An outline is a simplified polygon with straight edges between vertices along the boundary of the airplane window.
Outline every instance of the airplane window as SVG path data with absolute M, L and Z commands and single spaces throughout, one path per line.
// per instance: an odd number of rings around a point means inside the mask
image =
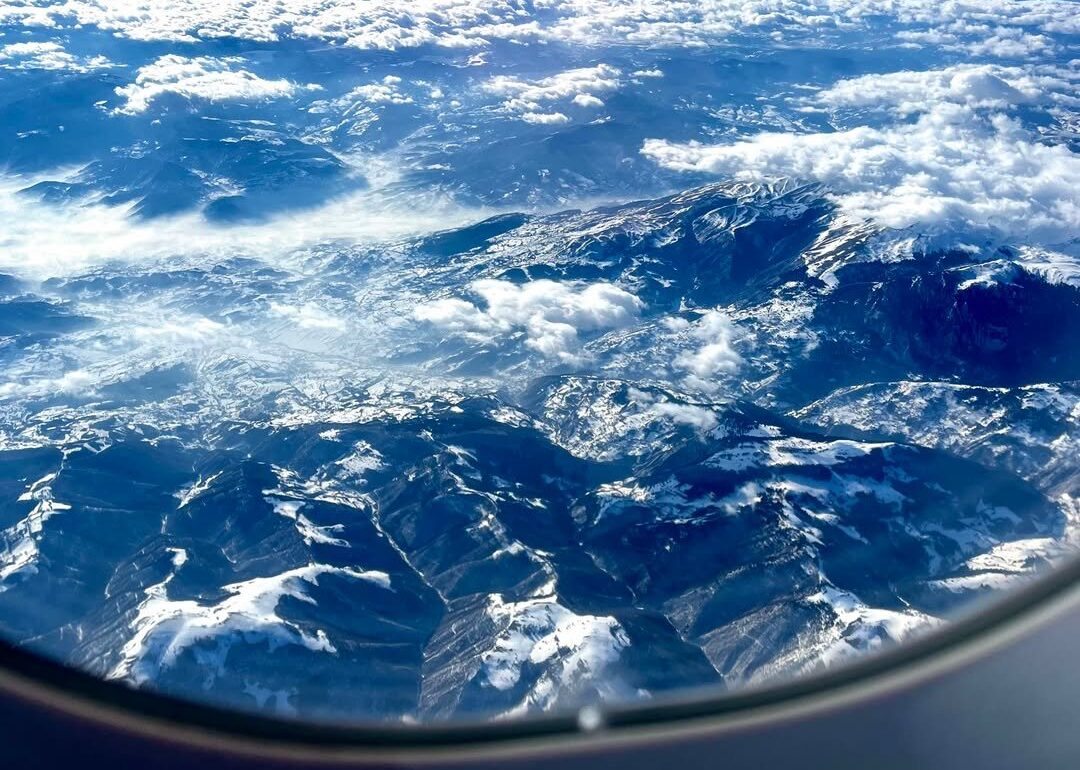
M 1080 531 L 1080 112 L 1076 4 L 1062 0 L 939 3 L 850 0 L 553 0 L 390 0 L 117 2 L 0 0 L 0 640 L 133 689 L 253 713 L 317 722 L 403 725 L 522 719 L 583 708 L 583 727 L 598 722 L 597 706 L 647 704 L 688 691 L 735 693 L 815 676 L 935 634 L 1069 559 Z

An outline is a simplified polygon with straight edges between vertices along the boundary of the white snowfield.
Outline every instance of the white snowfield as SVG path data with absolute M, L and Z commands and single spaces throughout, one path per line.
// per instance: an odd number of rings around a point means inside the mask
M 276 614 L 280 602 L 286 597 L 310 604 L 316 603 L 307 593 L 308 586 L 317 585 L 321 576 L 333 575 L 366 582 L 387 590 L 392 588 L 387 573 L 313 564 L 271 576 L 258 578 L 222 587 L 228 596 L 215 604 L 203 604 L 193 600 L 173 600 L 168 597 L 168 586 L 189 559 L 184 549 L 172 549 L 172 570 L 164 579 L 145 590 L 146 598 L 138 605 L 138 613 L 131 623 L 133 635 L 120 651 L 119 661 L 108 674 L 109 678 L 128 680 L 135 684 L 143 684 L 174 664 L 181 652 L 197 646 L 196 654 L 209 679 L 224 671 L 230 647 L 237 642 L 267 644 L 270 652 L 283 645 L 298 645 L 314 652 L 334 653 L 336 648 L 323 630 L 310 632 Z

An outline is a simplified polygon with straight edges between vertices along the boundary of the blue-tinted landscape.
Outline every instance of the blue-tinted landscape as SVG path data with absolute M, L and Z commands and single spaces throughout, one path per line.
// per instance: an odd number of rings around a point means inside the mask
M 426 0 L 0 1 L 0 637 L 109 679 L 219 705 L 307 719 L 388 722 L 510 717 L 589 704 L 637 701 L 703 685 L 732 690 L 812 673 L 923 634 L 1071 554 L 1080 518 L 1080 15 L 1068 0 L 703 0 Z

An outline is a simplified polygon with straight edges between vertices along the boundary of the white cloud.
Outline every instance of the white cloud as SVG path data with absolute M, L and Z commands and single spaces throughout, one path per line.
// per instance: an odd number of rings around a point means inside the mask
M 1018 26 L 1001 26 L 993 27 L 987 24 L 972 23 L 964 19 L 959 19 L 948 25 L 934 25 L 924 30 L 899 30 L 897 38 L 908 43 L 912 47 L 932 46 L 947 51 L 959 51 L 970 55 L 1004 59 L 1031 59 L 1046 55 L 1058 48 L 1053 39 L 1044 34 L 1033 33 Z M 1047 32 L 1061 32 L 1058 23 L 1041 26 Z
M 565 42 L 578 45 L 701 46 L 722 42 L 737 32 L 783 33 L 785 37 L 812 37 L 823 34 L 850 34 L 856 38 L 866 27 L 919 31 L 948 30 L 958 46 L 983 44 L 987 55 L 1012 55 L 1048 34 L 1074 34 L 1080 30 L 1075 5 L 1069 0 L 902 0 L 640 0 L 547 0 L 527 6 L 513 0 L 419 0 L 406 4 L 391 0 L 203 0 L 101 2 L 97 0 L 0 0 L 0 23 L 42 27 L 94 26 L 130 39 L 186 42 L 227 37 L 266 42 L 286 36 L 338 41 L 357 48 L 390 50 L 427 45 L 455 48 L 480 48 L 496 40 Z
M 419 320 L 424 321 L 451 332 L 484 332 L 491 331 L 494 327 L 487 315 L 473 304 L 464 300 L 453 298 L 445 298 L 420 305 L 414 312 L 414 316 Z
M 600 99 L 590 94 L 577 94 L 572 100 L 575 105 L 585 108 L 602 107 L 604 106 L 604 102 Z
M 714 410 L 705 406 L 668 401 L 665 397 L 635 388 L 628 388 L 625 394 L 632 404 L 642 407 L 642 414 L 651 419 L 656 419 L 681 425 L 687 425 L 703 433 L 714 430 L 719 423 Z M 688 329 L 692 325 L 680 319 L 667 319 L 667 326 L 674 329 Z M 624 420 L 623 424 L 629 425 L 631 420 Z
M 845 107 L 882 109 L 905 115 L 928 112 L 941 103 L 961 104 L 976 109 L 992 109 L 1003 110 L 1022 105 L 1051 105 L 1080 106 L 1080 99 L 1076 96 L 1080 73 L 1075 69 L 1048 67 L 1028 68 L 965 64 L 936 70 L 922 71 L 901 71 L 882 74 L 873 74 L 842 80 L 816 94 L 812 101 L 825 108 Z
M 316 305 L 312 304 L 296 305 L 286 305 L 278 303 L 272 303 L 270 309 L 273 314 L 287 319 L 300 328 L 305 329 L 335 330 L 339 331 L 344 329 L 346 325 L 344 320 L 328 313 Z
M 44 179 L 61 180 L 68 178 L 63 172 L 52 172 L 42 177 L 0 177 L 0 271 L 35 279 L 75 274 L 100 265 L 112 264 L 192 261 L 205 262 L 238 255 L 254 256 L 264 260 L 287 260 L 291 251 L 338 240 L 349 243 L 382 241 L 461 226 L 494 213 L 482 208 L 465 208 L 438 194 L 405 200 L 387 196 L 377 188 L 334 199 L 319 207 L 280 214 L 265 222 L 218 227 L 209 224 L 196 212 L 146 222 L 132 219 L 128 207 L 89 203 L 77 206 L 56 207 L 21 195 L 17 192 Z
M 1048 37 L 1040 34 L 1032 34 L 1016 28 L 998 28 L 993 35 L 983 40 L 977 40 L 964 43 L 963 47 L 968 53 L 1006 59 L 1010 58 L 1019 59 L 1044 56 L 1058 46 Z
M 486 279 L 472 283 L 469 288 L 483 300 L 484 307 L 456 298 L 439 300 L 419 306 L 414 314 L 417 319 L 454 333 L 492 339 L 524 331 L 527 346 L 547 357 L 570 363 L 581 362 L 579 332 L 591 332 L 623 327 L 634 322 L 645 305 L 636 296 L 610 283 L 587 284 L 538 280 L 519 285 L 500 280 Z
M 133 83 L 116 89 L 116 93 L 127 101 L 116 111 L 125 114 L 144 113 L 155 99 L 166 93 L 175 93 L 190 98 L 199 98 L 214 102 L 234 100 L 266 100 L 290 97 L 303 90 L 319 90 L 319 86 L 313 84 L 301 85 L 285 80 L 266 80 L 246 70 L 237 68 L 244 60 L 238 57 L 215 58 L 209 57 L 189 58 L 171 54 L 160 57 L 152 63 L 140 68 Z
M 549 113 L 527 112 L 520 116 L 523 121 L 529 123 L 539 125 L 556 125 L 568 123 L 570 120 L 568 116 L 561 112 Z
M 648 412 L 676 424 L 691 426 L 700 432 L 706 433 L 716 428 L 718 424 L 718 420 L 714 411 L 699 405 L 661 401 L 650 405 Z
M 60 395 L 79 395 L 92 394 L 99 380 L 89 371 L 78 369 L 66 372 L 58 377 L 39 377 L 0 384 L 0 399 L 17 399 L 36 398 Z
M 130 336 L 137 342 L 159 345 L 166 344 L 173 348 L 183 345 L 203 345 L 210 339 L 225 333 L 227 329 L 225 325 L 202 316 L 183 315 L 174 317 L 143 318 L 139 324 L 129 327 Z
M 84 72 L 116 66 L 104 56 L 78 57 L 67 52 L 62 46 L 55 42 L 25 42 L 8 44 L 0 48 L 0 68 L 11 69 L 33 69 L 63 71 Z
M 353 89 L 343 99 L 349 102 L 358 100 L 374 104 L 406 104 L 413 103 L 413 99 L 399 88 L 402 81 L 399 76 L 387 76 L 380 82 L 359 86 Z
M 696 345 L 694 349 L 681 351 L 674 360 L 675 368 L 686 372 L 685 384 L 690 388 L 712 392 L 718 389 L 722 377 L 734 374 L 743 360 L 734 347 L 739 334 L 731 319 L 721 311 L 715 309 L 706 312 L 693 323 L 681 318 L 668 319 L 666 324 L 669 330 L 678 335 L 684 335 Z
M 582 107 L 603 106 L 603 102 L 597 95 L 617 90 L 621 85 L 620 70 L 609 65 L 600 64 L 593 67 L 577 68 L 536 80 L 525 80 L 509 76 L 497 76 L 484 83 L 483 88 L 486 92 L 504 97 L 501 107 L 506 112 L 517 115 L 528 122 L 537 123 L 563 123 L 569 120 L 562 112 L 545 112 L 545 106 L 560 102 L 570 102 Z
M 918 227 L 931 235 L 947 234 L 958 228 L 977 231 L 987 236 L 1048 244 L 1064 242 L 1080 233 L 1080 158 L 1065 147 L 1038 142 L 1015 121 L 1002 114 L 985 115 L 964 104 L 937 101 L 913 122 L 879 128 L 864 126 L 828 133 L 761 133 L 733 143 L 714 146 L 647 140 L 641 152 L 665 167 L 675 170 L 705 172 L 738 179 L 761 180 L 788 177 L 828 184 L 840 206 L 850 214 L 894 228 Z

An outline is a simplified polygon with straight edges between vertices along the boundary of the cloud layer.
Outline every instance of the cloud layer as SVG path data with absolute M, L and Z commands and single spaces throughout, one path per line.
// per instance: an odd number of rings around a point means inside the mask
M 94 26 L 134 40 L 188 42 L 229 37 L 264 42 L 290 36 L 336 41 L 359 48 L 391 50 L 426 45 L 477 49 L 497 41 L 553 41 L 582 45 L 697 46 L 721 43 L 735 36 L 755 31 L 801 37 L 865 28 L 886 21 L 901 26 L 905 44 L 950 46 L 982 55 L 1014 57 L 1054 44 L 1047 36 L 1080 32 L 1075 6 L 1070 0 L 957 0 L 945 4 L 937 0 L 647 0 L 631 3 L 624 0 L 555 0 L 527 5 L 511 0 L 422 0 L 404 5 L 394 0 L 178 0 L 168 3 L 143 0 L 104 4 L 93 0 L 0 0 L 0 22 L 36 27 Z

